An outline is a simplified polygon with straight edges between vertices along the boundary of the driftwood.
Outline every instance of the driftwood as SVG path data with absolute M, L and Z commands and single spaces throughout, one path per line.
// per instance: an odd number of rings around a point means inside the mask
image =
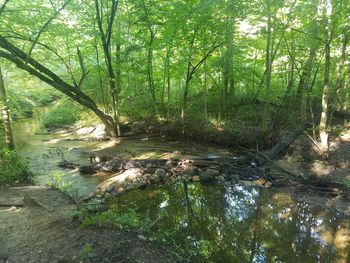
M 300 135 L 302 134 L 304 129 L 308 128 L 312 124 L 308 123 L 304 123 L 299 127 L 290 132 L 290 133 L 272 148 L 269 150 L 265 151 L 261 153 L 257 153 L 254 157 L 251 163 L 252 166 L 261 166 L 263 165 L 270 160 L 274 159 L 284 150 Z

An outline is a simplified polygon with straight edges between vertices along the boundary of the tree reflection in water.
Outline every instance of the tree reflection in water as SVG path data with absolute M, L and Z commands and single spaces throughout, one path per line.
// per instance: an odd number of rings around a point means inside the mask
M 220 186 L 183 183 L 160 188 L 129 192 L 113 201 L 117 213 L 126 213 L 131 205 L 137 207 L 137 214 L 153 222 L 152 232 L 174 240 L 188 253 L 192 262 L 314 262 L 348 262 L 350 246 L 350 221 L 332 213 L 324 211 L 319 207 L 296 200 L 286 194 L 276 192 L 269 190 L 262 190 L 239 185 L 225 186 Z

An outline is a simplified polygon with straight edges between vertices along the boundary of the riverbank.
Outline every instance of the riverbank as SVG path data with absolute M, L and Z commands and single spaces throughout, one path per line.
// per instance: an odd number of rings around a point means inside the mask
M 169 258 L 169 249 L 159 247 L 157 243 L 153 243 L 147 235 L 139 234 L 135 229 L 130 232 L 109 227 L 102 221 L 91 219 L 98 224 L 90 228 L 80 228 L 80 222 L 73 221 L 72 216 L 77 209 L 73 201 L 59 192 L 42 186 L 24 186 L 26 187 L 0 189 L 0 201 L 17 207 L 3 207 L 0 211 L 0 221 L 5 223 L 0 225 L 0 242 L 5 245 L 0 250 L 0 262 L 62 262 L 101 262 L 101 258 L 108 262 L 172 262 Z M 208 225 L 213 223 L 209 218 L 218 217 L 214 221 L 220 222 L 221 232 L 228 231 L 238 218 L 229 223 L 224 215 L 235 213 L 244 218 L 248 212 L 250 219 L 245 221 L 249 229 L 255 229 L 250 223 L 260 220 L 254 211 L 260 209 L 269 211 L 271 202 L 276 206 L 275 213 L 265 219 L 280 218 L 286 210 L 293 212 L 297 209 L 299 214 L 293 216 L 302 218 L 305 212 L 303 207 L 323 207 L 315 212 L 311 209 L 308 213 L 315 218 L 326 213 L 328 217 L 320 219 L 325 222 L 334 215 L 340 218 L 350 215 L 349 200 L 340 195 L 308 188 L 298 188 L 293 185 L 287 188 L 274 186 L 270 189 L 261 189 L 253 183 L 244 181 L 232 185 L 228 182 L 216 182 L 202 187 L 200 182 L 189 183 L 188 188 L 193 197 L 186 192 L 186 187 L 178 192 L 172 189 L 184 180 L 180 180 L 175 184 L 169 184 L 170 192 L 162 192 L 162 184 L 154 184 L 153 189 L 138 190 L 138 194 L 127 192 L 114 199 L 127 210 L 137 208 L 145 213 L 140 216 L 132 213 L 127 214 L 128 220 L 133 217 L 145 219 L 156 225 L 166 224 L 162 217 L 169 213 L 169 219 L 174 221 L 159 232 L 168 234 L 181 229 L 188 231 L 188 236 L 192 236 L 193 224 L 200 226 L 195 229 L 200 237 L 206 233 L 207 224 L 202 225 L 202 208 L 206 211 L 203 218 L 208 218 Z M 32 153 L 35 148 L 36 168 L 45 174 L 41 182 L 48 179 L 47 171 L 60 169 L 57 165 L 62 158 L 85 165 L 91 156 L 108 157 L 119 159 L 172 159 L 232 157 L 236 155 L 229 150 L 197 143 L 170 140 L 166 137 L 146 135 L 133 137 L 124 137 L 107 141 L 102 138 L 92 138 L 98 130 L 93 128 L 77 131 L 69 129 L 56 131 L 55 133 L 43 134 L 37 132 L 31 144 L 27 138 L 25 153 Z M 302 175 L 312 174 L 313 170 L 309 169 L 311 162 L 317 162 L 317 151 L 313 158 L 307 159 L 306 154 L 314 151 L 305 135 L 296 140 L 276 163 L 295 174 Z M 344 179 L 342 184 L 346 186 L 348 164 L 346 164 L 349 148 L 350 128 L 340 136 L 331 138 L 331 158 L 342 166 L 334 166 L 335 176 L 327 172 L 318 176 L 331 176 L 331 180 Z M 113 175 L 106 173 L 99 173 L 94 175 L 80 176 L 78 171 L 65 170 L 67 183 L 73 179 L 73 185 L 77 190 L 87 183 L 95 186 L 108 181 Z M 349 226 L 346 220 L 341 235 L 342 239 L 341 246 L 348 249 L 350 242 Z M 209 207 L 210 202 L 217 204 L 225 199 L 228 203 L 232 202 L 231 206 L 220 208 L 223 212 L 211 214 L 217 208 Z M 207 240 L 197 239 L 198 247 L 192 248 L 194 253 L 205 253 L 205 244 L 213 238 Z M 28 191 L 35 202 L 23 207 L 23 199 Z M 149 213 L 168 206 L 169 212 L 160 211 L 158 217 L 149 217 Z M 326 229 L 327 235 L 332 232 L 336 238 L 340 231 L 334 231 L 339 223 L 335 222 L 331 230 Z M 181 212 L 178 217 L 172 215 L 182 207 L 186 207 L 186 211 Z M 152 202 L 157 195 L 156 207 L 147 207 Z M 304 235 L 301 219 L 299 234 Z M 274 226 L 278 232 L 280 222 L 276 221 Z M 232 242 L 228 235 L 222 243 Z M 272 172 L 283 174 L 280 170 L 272 168 Z M 219 252 L 221 248 L 211 243 Z M 135 196 L 140 196 L 139 201 L 135 200 Z M 270 238 L 267 234 L 262 241 Z M 142 203 L 147 197 L 148 203 Z M 106 216 L 97 212 L 98 216 Z M 242 237 L 237 237 L 237 243 Z M 333 241 L 328 246 L 335 245 Z M 243 242 L 250 242 L 249 238 Z M 232 259 L 232 254 L 227 257 Z M 240 204 L 237 209 L 236 203 Z M 218 234 L 213 231 L 212 235 Z
M 0 263 L 59 262 L 164 262 L 176 262 L 168 256 L 169 252 L 141 236 L 136 233 L 104 227 L 94 228 L 81 228 L 79 223 L 74 221 L 72 216 L 76 210 L 76 205 L 66 196 L 59 191 L 41 186 L 28 185 L 16 187 L 0 189 Z

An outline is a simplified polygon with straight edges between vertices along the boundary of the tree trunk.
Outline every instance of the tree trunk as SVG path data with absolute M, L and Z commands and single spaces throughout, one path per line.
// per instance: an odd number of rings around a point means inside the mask
M 337 77 L 335 86 L 334 91 L 332 95 L 332 100 L 335 107 L 339 106 L 340 102 L 339 93 L 341 89 L 342 86 L 344 85 L 346 74 L 344 74 L 344 67 L 346 59 L 346 52 L 347 46 L 349 42 L 349 35 L 345 28 L 343 33 L 342 40 L 342 51 L 339 63 Z
M 325 64 L 324 82 L 323 86 L 322 105 L 322 110 L 320 122 L 319 127 L 319 133 L 321 144 L 321 149 L 323 153 L 328 152 L 328 130 L 327 132 L 328 124 L 328 112 L 329 104 L 328 106 L 329 97 L 330 75 L 331 58 L 330 55 L 331 33 L 331 19 L 332 9 L 331 0 L 325 0 L 325 9 L 324 11 L 326 15 L 325 20 L 326 18 L 326 31 Z
M 205 60 L 204 65 L 204 97 L 205 95 L 204 100 L 204 110 L 206 121 L 208 118 L 208 88 L 207 71 L 207 63 Z
M 106 32 L 104 31 L 102 21 L 103 12 L 100 8 L 99 0 L 95 0 L 96 16 L 98 26 L 101 40 L 108 74 L 110 90 L 112 98 L 112 102 L 114 121 L 116 127 L 114 127 L 115 131 L 114 132 L 117 136 L 121 135 L 119 119 L 119 111 L 118 107 L 119 101 L 119 87 L 117 86 L 117 82 L 116 75 L 113 68 L 112 61 L 111 48 L 110 44 L 113 30 L 113 25 L 117 11 L 118 7 L 118 1 L 112 0 L 111 12 L 108 18 L 108 26 Z
M 264 132 L 268 131 L 268 126 L 270 119 L 270 100 L 271 78 L 272 65 L 271 53 L 271 32 L 272 28 L 271 13 L 271 1 L 267 0 L 267 9 L 268 17 L 267 26 L 267 30 L 266 57 L 265 61 L 266 75 L 266 94 L 264 107 L 263 114 L 262 125 L 262 129 Z
M 9 52 L 0 51 L 0 57 L 12 62 L 19 68 L 23 69 L 30 74 L 38 78 L 66 95 L 78 103 L 87 108 L 93 111 L 100 119 L 105 125 L 107 129 L 111 136 L 116 137 L 117 135 L 115 128 L 116 124 L 112 118 L 101 111 L 93 100 L 82 91 L 71 85 L 67 83 L 54 73 L 43 65 L 32 58 L 27 56 L 27 54 L 9 42 L 4 37 L 0 36 L 0 47 L 1 47 Z
M 1 67 L 0 70 L 0 108 L 4 126 L 6 144 L 9 149 L 12 150 L 15 148 L 13 139 L 11 126 L 9 114 L 6 95 L 4 82 Z
M 260 166 L 264 165 L 267 161 L 272 160 L 275 158 L 284 150 L 302 133 L 304 129 L 310 126 L 310 123 L 304 123 L 299 127 L 290 132 L 289 134 L 274 146 L 274 147 L 267 151 L 263 152 L 263 154 L 257 153 L 253 159 L 252 164 L 254 166 Z
M 310 83 L 312 71 L 312 67 L 314 59 L 316 55 L 316 49 L 312 47 L 310 51 L 309 56 L 305 65 L 305 67 L 300 78 L 300 79 L 297 92 L 296 100 L 296 104 L 299 104 L 300 116 L 301 120 L 305 120 L 306 118 L 306 108 L 308 95 L 310 88 Z

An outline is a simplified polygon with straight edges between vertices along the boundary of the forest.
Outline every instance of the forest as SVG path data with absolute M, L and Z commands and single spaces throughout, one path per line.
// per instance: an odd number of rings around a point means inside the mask
M 6 244 L 0 250 L 0 262 L 93 262 L 289 262 L 349 262 L 350 252 L 350 0 L 91 0 L 0 0 L 0 243 Z M 29 234 L 21 246 L 19 237 L 22 232 Z M 44 236 L 48 239 L 44 249 L 39 241 Z M 54 246 L 55 240 L 61 240 L 62 250 Z M 22 221 L 30 215 L 32 219 L 27 226 Z M 83 230 L 72 226 L 78 221 Z M 128 247 L 129 242 L 135 244 L 134 250 Z M 102 239 L 111 240 L 107 245 Z

